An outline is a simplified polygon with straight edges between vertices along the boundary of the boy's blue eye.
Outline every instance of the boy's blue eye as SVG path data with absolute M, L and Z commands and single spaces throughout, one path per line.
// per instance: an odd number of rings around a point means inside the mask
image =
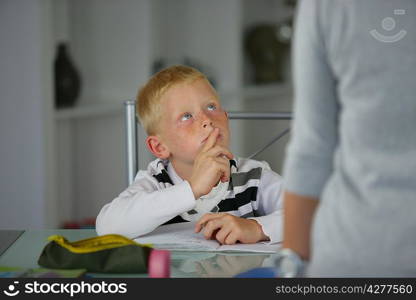
M 181 121 L 185 121 L 190 119 L 192 118 L 192 114 L 188 113 L 184 113 L 181 118 Z
M 210 104 L 207 106 L 208 110 L 212 110 L 210 111 L 215 110 L 217 109 L 217 108 L 215 104 Z

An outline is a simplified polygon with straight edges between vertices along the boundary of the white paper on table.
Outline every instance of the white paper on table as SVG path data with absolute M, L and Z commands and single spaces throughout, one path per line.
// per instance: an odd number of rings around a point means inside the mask
M 135 241 L 142 244 L 153 244 L 153 247 L 157 249 L 162 249 L 184 251 L 223 251 L 246 252 L 273 253 L 277 252 L 280 248 L 281 244 L 277 243 L 272 244 L 263 242 L 252 244 L 248 244 L 222 245 L 215 240 L 206 240 L 202 233 L 195 233 L 194 230 L 195 222 L 185 222 L 181 223 L 178 223 L 160 226 L 152 232 L 136 239 Z

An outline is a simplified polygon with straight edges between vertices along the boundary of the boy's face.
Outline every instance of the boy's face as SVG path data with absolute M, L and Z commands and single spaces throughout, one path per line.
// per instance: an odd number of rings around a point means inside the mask
M 229 147 L 229 133 L 228 118 L 226 113 L 221 107 L 217 94 L 210 84 L 205 79 L 198 79 L 192 82 L 179 84 L 172 87 L 162 96 L 162 113 L 163 117 L 160 126 L 160 135 L 161 141 L 169 150 L 169 160 L 174 163 L 181 164 L 192 164 L 196 156 L 204 145 L 206 140 L 214 128 L 219 128 L 219 135 L 217 139 L 217 144 L 227 148 Z

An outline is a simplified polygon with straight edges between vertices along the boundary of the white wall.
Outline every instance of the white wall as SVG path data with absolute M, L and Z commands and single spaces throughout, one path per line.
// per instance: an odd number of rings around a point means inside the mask
M 188 44 L 184 51 L 187 56 L 191 57 L 199 57 L 205 65 L 209 66 L 214 74 L 217 82 L 217 89 L 224 91 L 234 90 L 240 88 L 242 83 L 242 60 L 241 31 L 242 7 L 239 0 L 212 0 L 208 1 L 202 0 L 189 0 L 188 10 L 189 8 L 188 37 Z
M 108 0 L 71 0 L 69 4 L 69 19 L 70 25 L 69 34 L 71 38 L 71 48 L 83 77 L 83 94 L 81 98 L 81 104 L 87 104 L 96 101 L 120 101 L 129 99 L 136 94 L 138 86 L 146 81 L 150 71 L 151 62 L 150 27 L 150 5 L 148 0 L 122 0 L 118 1 Z
M 204 67 L 203 71 L 207 72 L 215 78 L 218 87 L 222 92 L 239 89 L 242 83 L 241 66 L 242 55 L 241 50 L 241 29 L 242 8 L 240 0 L 212 0 L 208 1 L 202 0 L 177 0 L 173 1 L 159 0 L 152 0 L 152 46 L 153 60 L 162 57 L 173 63 L 183 63 L 183 58 L 188 58 Z
M 47 2 L 37 1 L 1 0 L 0 5 L 0 38 L 1 42 L 0 53 L 0 178 L 0 228 L 42 228 L 48 223 L 47 211 L 51 195 L 51 190 L 46 183 L 51 179 L 50 166 L 46 159 L 51 159 L 50 145 L 51 141 L 47 139 L 46 132 L 51 111 L 51 79 L 45 69 L 44 58 L 51 53 L 46 33 L 48 29 Z

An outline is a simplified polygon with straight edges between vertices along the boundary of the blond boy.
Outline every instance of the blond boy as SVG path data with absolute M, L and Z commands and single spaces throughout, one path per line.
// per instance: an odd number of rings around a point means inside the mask
M 148 149 L 157 159 L 150 163 L 146 171 L 139 171 L 133 184 L 112 201 L 104 206 L 97 217 L 96 226 L 98 234 L 118 233 L 133 238 L 149 233 L 162 224 L 189 221 L 195 221 L 195 232 L 200 232 L 208 239 L 215 239 L 222 244 L 251 243 L 262 241 L 281 242 L 282 206 L 281 198 L 282 180 L 280 176 L 271 170 L 267 163 L 248 159 L 236 158 L 229 150 L 230 136 L 227 113 L 222 109 L 218 95 L 202 73 L 192 68 L 184 66 L 172 66 L 154 75 L 140 91 L 137 98 L 138 115 L 141 123 L 148 135 L 146 142 Z

